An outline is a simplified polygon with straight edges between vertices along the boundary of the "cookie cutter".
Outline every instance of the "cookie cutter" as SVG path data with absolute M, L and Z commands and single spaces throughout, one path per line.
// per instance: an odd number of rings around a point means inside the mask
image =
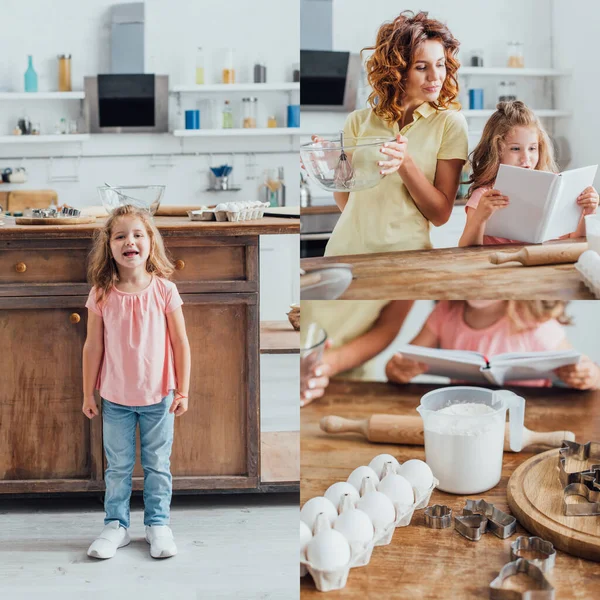
M 479 514 L 472 514 L 474 515 L 462 516 L 455 516 L 455 530 L 463 536 L 472 541 L 478 541 L 486 531 L 488 523 L 488 519 L 484 516 Z
M 558 465 L 560 481 L 563 487 L 567 486 L 574 483 L 583 483 L 582 478 L 591 472 L 600 469 L 600 442 L 590 442 L 583 444 L 564 440 L 559 451 Z M 588 468 L 582 471 L 568 473 L 566 470 L 566 462 L 568 457 L 574 457 L 581 461 L 594 460 L 598 460 L 598 464 L 593 464 Z
M 556 551 L 552 543 L 536 536 L 529 537 L 525 536 L 519 536 L 515 541 L 511 543 L 511 561 L 515 561 L 522 557 L 519 552 L 533 552 L 544 557 L 542 558 L 526 559 L 531 563 L 537 566 L 545 573 L 550 572 L 554 566 L 556 557 Z
M 425 508 L 424 515 L 425 526 L 436 529 L 441 529 L 450 527 L 452 522 L 452 509 L 445 505 L 436 504 Z
M 528 600 L 534 598 L 537 600 L 554 600 L 555 596 L 555 592 L 554 588 L 540 568 L 532 562 L 525 559 L 520 558 L 515 561 L 510 562 L 503 566 L 498 575 L 489 585 L 491 600 Z M 505 580 L 522 572 L 535 581 L 540 587 L 522 592 L 515 590 L 503 588 Z
M 482 499 L 477 501 L 468 499 L 463 510 L 463 515 L 484 515 L 488 520 L 487 530 L 501 539 L 505 539 L 513 535 L 516 531 L 517 521 L 515 517 L 496 508 L 494 504 L 489 503 Z
M 600 515 L 600 487 L 596 490 L 591 489 L 584 483 L 573 483 L 566 486 L 563 491 L 563 511 L 566 516 L 595 516 Z M 588 501 L 585 503 L 567 503 L 568 496 L 583 496 Z M 595 472 L 600 473 L 600 471 Z

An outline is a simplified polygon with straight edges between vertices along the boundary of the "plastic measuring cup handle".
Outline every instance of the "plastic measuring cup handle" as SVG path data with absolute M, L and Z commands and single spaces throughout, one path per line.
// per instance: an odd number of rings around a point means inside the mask
M 509 428 L 510 436 L 509 443 L 511 451 L 516 452 L 522 451 L 523 443 L 524 417 L 525 403 L 525 399 L 507 390 L 494 392 L 494 396 L 498 395 L 505 402 L 509 412 Z

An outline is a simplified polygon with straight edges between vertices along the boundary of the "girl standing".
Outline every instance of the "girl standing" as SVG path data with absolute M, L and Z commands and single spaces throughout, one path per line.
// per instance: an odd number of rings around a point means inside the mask
M 107 461 L 104 530 L 88 549 L 88 555 L 97 558 L 112 558 L 118 548 L 129 544 L 130 502 L 135 455 L 136 427 L 140 427 L 141 461 L 144 473 L 144 524 L 152 558 L 163 558 L 175 555 L 177 551 L 169 525 L 172 480 L 170 472 L 170 457 L 173 439 L 174 417 L 187 412 L 190 371 L 190 352 L 181 305 L 182 301 L 175 285 L 167 279 L 174 269 L 166 254 L 162 239 L 148 212 L 131 206 L 121 206 L 113 212 L 95 238 L 88 273 L 92 286 L 86 306 L 88 310 L 87 337 L 83 351 L 84 413 L 90 420 L 99 414 L 93 391 L 98 388 L 102 400 L 103 442 Z
M 469 199 L 466 205 L 467 222 L 458 246 L 516 243 L 520 241 L 485 235 L 486 224 L 493 213 L 507 206 L 510 199 L 493 188 L 500 164 L 544 171 L 557 172 L 550 140 L 536 115 L 522 101 L 500 102 L 496 111 L 490 118 L 486 124 L 480 141 L 472 154 L 472 176 L 470 180 Z M 577 231 L 565 237 L 585 237 L 585 223 L 583 216 L 596 213 L 599 199 L 597 191 L 591 186 L 583 191 L 576 200 L 582 211 L 582 216 Z

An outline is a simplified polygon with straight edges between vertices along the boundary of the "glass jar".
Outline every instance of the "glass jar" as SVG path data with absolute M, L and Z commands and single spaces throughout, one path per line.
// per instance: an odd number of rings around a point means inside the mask
M 516 101 L 517 99 L 517 87 L 516 82 L 510 80 L 507 84 L 507 92 L 508 100 L 512 101 Z
M 512 42 L 508 42 L 508 67 L 519 68 L 524 68 L 523 43 L 514 41 Z
M 71 54 L 64 54 L 62 55 L 58 55 L 58 90 L 61 92 L 68 92 L 72 91 L 71 78 Z
M 266 67 L 265 63 L 259 60 L 254 66 L 254 83 L 267 83 Z
M 242 99 L 243 109 L 243 128 L 256 128 L 257 124 L 257 97 L 246 97 Z
M 270 115 L 269 117 L 268 115 L 267 127 L 270 128 L 277 128 L 277 121 L 275 116 L 274 115 Z
M 197 85 L 201 85 L 205 83 L 204 75 L 205 71 L 204 64 L 204 53 L 202 47 L 198 47 L 196 54 L 196 60 L 195 81 Z
M 498 85 L 498 102 L 504 102 L 508 100 L 508 94 L 507 83 L 504 81 L 500 81 Z
M 233 120 L 233 114 L 231 105 L 229 100 L 225 100 L 222 115 L 222 129 L 231 129 L 234 127 Z
M 471 66 L 474 67 L 484 67 L 483 50 L 481 49 L 477 49 L 472 51 L 471 58 Z
M 231 84 L 235 83 L 235 74 L 233 53 L 233 49 L 230 48 L 225 51 L 225 55 L 224 64 L 222 72 L 222 82 L 225 84 Z

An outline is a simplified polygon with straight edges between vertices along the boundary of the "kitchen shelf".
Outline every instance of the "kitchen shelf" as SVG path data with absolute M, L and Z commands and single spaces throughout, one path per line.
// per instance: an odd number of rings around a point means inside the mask
M 569 71 L 564 71 L 548 68 L 513 68 L 507 67 L 501 68 L 492 67 L 488 68 L 484 67 L 460 67 L 458 75 L 498 76 L 547 77 L 557 77 L 568 76 L 572 73 Z
M 538 117 L 547 117 L 551 118 L 570 117 L 572 112 L 562 110 L 558 110 L 544 109 L 539 110 L 531 109 Z M 495 111 L 490 109 L 491 110 L 462 110 L 462 114 L 466 117 L 475 117 L 486 118 L 491 116 Z
M 82 90 L 81 92 L 0 92 L 0 100 L 19 100 L 17 101 L 26 100 L 81 100 L 85 98 L 85 94 Z
M 300 128 L 239 128 L 237 129 L 224 129 L 176 130 L 171 133 L 177 137 L 220 137 L 268 136 L 301 135 Z
M 8 135 L 0 136 L 0 145 L 5 144 L 16 144 L 25 143 L 29 144 L 52 143 L 59 143 L 80 142 L 85 141 L 90 139 L 90 134 L 66 134 L 62 135 Z
M 255 92 L 296 91 L 300 90 L 300 82 L 286 82 L 282 83 L 250 83 L 228 84 L 187 85 L 174 86 L 169 92 L 173 94 L 186 93 L 213 93 L 246 92 Z

